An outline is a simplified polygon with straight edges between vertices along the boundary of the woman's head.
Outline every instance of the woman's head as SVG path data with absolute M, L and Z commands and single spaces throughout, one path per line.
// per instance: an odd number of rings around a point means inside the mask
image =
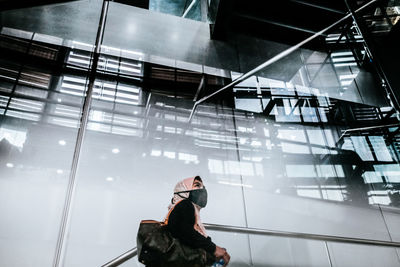
M 207 192 L 205 188 L 202 180 L 199 175 L 195 177 L 187 178 L 177 183 L 174 190 L 174 196 L 171 201 L 173 205 L 174 204 L 183 199 L 189 199 L 195 204 L 202 208 L 206 206 L 207 202 Z

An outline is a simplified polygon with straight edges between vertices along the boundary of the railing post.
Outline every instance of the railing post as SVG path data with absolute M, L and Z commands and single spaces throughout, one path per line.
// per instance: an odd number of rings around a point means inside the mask
M 85 95 L 82 113 L 74 151 L 72 164 L 62 215 L 60 228 L 57 240 L 55 255 L 53 262 L 53 267 L 57 267 L 62 265 L 63 261 L 66 240 L 70 222 L 70 216 L 72 204 L 74 198 L 76 187 L 76 176 L 79 159 L 83 141 L 86 131 L 89 116 L 90 108 L 97 69 L 105 27 L 107 14 L 109 5 L 109 0 L 103 0 L 102 8 L 93 52 L 92 63 L 90 67 L 88 88 Z

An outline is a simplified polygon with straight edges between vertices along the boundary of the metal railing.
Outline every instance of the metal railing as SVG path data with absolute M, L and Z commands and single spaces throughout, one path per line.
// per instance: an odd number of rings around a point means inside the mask
M 351 128 L 344 131 L 338 140 L 337 143 L 341 141 L 341 139 L 350 133 L 354 132 L 371 131 L 371 130 L 384 129 L 391 128 L 400 127 L 400 124 L 392 124 L 388 125 L 385 125 L 371 126 L 359 128 Z
M 205 224 L 207 230 L 212 230 L 217 231 L 238 233 L 260 235 L 275 236 L 291 238 L 296 238 L 322 241 L 333 242 L 347 243 L 363 245 L 385 246 L 390 247 L 396 247 L 400 248 L 400 242 L 396 242 L 380 240 L 368 239 L 345 237 L 305 233 L 297 232 L 282 231 L 243 227 L 222 225 L 212 224 Z
M 400 248 L 400 242 L 396 242 L 380 240 L 357 238 L 346 237 L 327 235 L 314 234 L 297 232 L 281 231 L 264 229 L 233 226 L 213 224 L 204 224 L 207 230 L 236 233 L 257 235 L 274 236 L 312 240 L 317 240 L 327 242 L 335 242 L 353 244 L 361 245 L 382 246 L 389 247 Z M 136 247 L 128 251 L 113 259 L 107 263 L 100 267 L 115 267 L 136 256 L 138 252 Z
M 102 267 L 114 267 L 119 265 L 136 256 L 138 252 L 137 251 L 137 247 L 135 247 L 129 250 L 117 257 L 113 259 L 107 263 L 101 266 Z

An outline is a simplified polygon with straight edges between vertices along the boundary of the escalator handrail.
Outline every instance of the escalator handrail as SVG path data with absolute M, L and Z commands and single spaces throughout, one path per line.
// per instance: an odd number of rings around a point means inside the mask
M 400 248 L 400 242 L 387 241 L 383 240 L 368 239 L 360 238 L 347 237 L 328 235 L 315 234 L 299 232 L 294 232 L 273 230 L 235 226 L 222 225 L 216 224 L 204 224 L 207 230 L 229 232 L 247 234 L 277 236 L 291 238 L 295 238 L 315 240 L 324 241 L 346 243 L 365 245 L 383 246 Z
M 137 251 L 137 247 L 135 247 L 131 249 L 122 254 L 115 258 L 100 267 L 113 267 L 118 266 L 123 263 L 132 258 L 136 256 L 138 252 Z

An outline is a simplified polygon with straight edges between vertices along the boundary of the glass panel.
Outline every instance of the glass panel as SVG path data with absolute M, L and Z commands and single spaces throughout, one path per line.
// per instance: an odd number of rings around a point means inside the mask
M 51 266 L 54 258 L 57 239 L 61 224 L 61 219 L 75 146 L 83 100 L 83 86 L 80 96 L 70 95 L 63 88 L 67 74 L 56 72 L 47 67 L 39 66 L 32 61 L 28 64 L 14 55 L 11 59 L 0 60 L 0 86 L 4 90 L 0 90 L 0 211 L 2 215 L 0 219 L 0 266 Z M 42 47 L 43 51 L 52 52 L 57 48 L 49 47 L 47 51 Z M 82 75 L 81 80 L 87 79 Z M 28 57 L 25 53 L 21 57 Z
M 85 0 L 81 1 L 73 1 L 64 3 L 4 11 L 0 12 L 1 18 L 2 34 L 29 40 L 33 39 L 36 41 L 71 47 L 75 47 L 84 44 L 91 46 L 95 41 L 100 15 L 102 4 L 102 0 Z
M 396 199 L 399 184 L 396 178 L 398 162 L 393 141 L 394 131 L 384 127 L 368 129 L 372 126 L 384 124 L 383 116 L 375 106 L 381 104 L 379 97 L 368 99 L 362 96 L 361 91 L 366 90 L 371 94 L 380 88 L 378 81 L 368 78 L 374 74 L 361 67 L 360 56 L 365 55 L 362 47 L 356 51 L 346 48 L 338 49 L 334 49 L 329 53 L 316 52 L 304 47 L 269 66 L 254 75 L 234 86 L 235 122 L 237 128 L 238 150 L 241 164 L 248 164 L 258 171 L 242 174 L 248 226 L 267 229 L 388 240 L 392 234 L 388 232 L 387 225 L 378 206 L 389 208 L 400 207 Z M 298 70 L 293 76 L 276 79 L 279 75 L 279 70 L 293 69 L 295 65 Z M 391 219 L 392 226 L 398 221 L 394 215 Z M 330 44 L 332 36 L 328 33 L 326 41 Z M 365 130 L 345 131 L 352 128 L 360 128 Z M 338 35 L 335 40 L 336 44 L 341 42 Z M 233 79 L 241 74 L 234 73 Z
M 358 236 L 388 238 L 385 226 L 379 211 L 365 208 L 369 203 L 367 192 L 373 192 L 372 188 L 365 185 L 362 177 L 355 170 L 353 165 L 359 164 L 356 156 L 346 152 L 338 154 L 331 137 L 335 134 L 334 128 L 330 130 L 317 127 L 311 127 L 277 124 L 253 113 L 253 118 L 243 116 L 243 119 L 236 117 L 236 124 L 238 128 L 239 150 L 242 163 L 250 164 L 258 171 L 243 175 L 246 204 L 247 218 L 250 226 L 270 229 L 308 232 L 348 236 Z M 364 230 L 360 231 L 358 223 L 362 221 L 365 228 L 370 229 L 368 236 Z M 265 213 L 253 208 L 261 206 Z M 351 218 L 344 215 L 352 212 Z M 338 214 L 345 216 L 341 219 Z M 320 213 L 321 217 L 315 215 Z
M 105 54 L 118 56 L 187 70 L 207 73 L 224 77 L 230 77 L 229 73 L 226 69 L 237 69 L 238 63 L 236 51 L 229 45 L 225 45 L 218 41 L 210 40 L 210 25 L 207 23 L 202 23 L 173 16 L 169 16 L 130 6 L 114 2 L 110 2 L 102 48 Z M 223 62 L 219 59 L 223 57 Z
M 250 235 L 252 259 L 253 266 L 302 266 L 329 267 L 330 265 L 326 247 L 325 246 L 325 242 L 290 238 Z
M 332 266 L 352 266 L 356 267 L 367 266 L 375 267 L 382 266 L 398 266 L 400 262 L 398 254 L 396 252 L 396 248 L 383 247 L 377 246 L 357 245 L 349 244 L 335 243 L 331 242 L 333 243 L 328 243 L 328 246 L 332 262 Z
M 201 107 L 198 111 L 199 116 L 189 124 L 188 119 L 192 100 L 179 99 L 171 95 L 163 95 L 156 92 L 144 90 L 140 87 L 129 87 L 127 83 L 122 89 L 138 99 L 118 102 L 119 84 L 117 80 L 113 81 L 97 80 L 87 132 L 84 142 L 77 177 L 77 190 L 72 217 L 65 266 L 83 265 L 98 266 L 136 245 L 135 236 L 141 219 L 164 220 L 175 184 L 183 178 L 198 175 L 202 177 L 209 193 L 209 203 L 202 213 L 202 221 L 212 223 L 245 225 L 245 220 L 240 175 L 255 172 L 253 166 L 245 163 L 239 163 L 237 159 L 232 110 L 225 107 L 212 105 Z

